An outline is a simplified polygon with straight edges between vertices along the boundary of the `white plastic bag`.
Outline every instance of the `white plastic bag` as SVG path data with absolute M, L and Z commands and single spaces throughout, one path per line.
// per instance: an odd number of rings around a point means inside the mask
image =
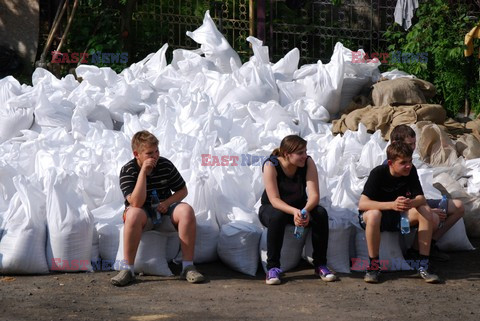
M 262 232 L 262 229 L 253 224 L 240 221 L 236 221 L 223 225 L 221 229 L 217 247 L 218 255 L 222 262 L 234 270 L 248 275 L 255 276 L 258 267 L 259 257 L 259 243 Z
M 47 185 L 47 199 L 46 203 L 47 213 L 48 238 L 47 247 L 47 257 L 50 270 L 66 272 L 91 271 L 92 267 L 90 263 L 92 247 L 92 241 L 94 225 L 94 220 L 92 215 L 80 197 L 74 189 L 77 183 L 77 177 L 74 175 L 68 176 L 64 173 L 57 173 L 51 170 Z
M 15 176 L 13 182 L 17 191 L 10 201 L 9 207 L 4 214 L 4 220 L 1 225 L 4 234 L 0 236 L 0 273 L 5 274 L 41 274 L 48 273 L 48 267 L 45 254 L 46 234 L 45 207 L 45 196 L 41 190 L 34 186 L 34 184 L 22 176 Z

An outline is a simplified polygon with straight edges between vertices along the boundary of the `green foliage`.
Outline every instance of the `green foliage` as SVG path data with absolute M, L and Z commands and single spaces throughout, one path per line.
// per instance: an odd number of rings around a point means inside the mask
M 399 25 L 392 25 L 384 35 L 390 44 L 387 49 L 391 52 L 398 51 L 417 54 L 426 52 L 428 56 L 428 62 L 411 61 L 407 63 L 393 63 L 392 67 L 415 75 L 419 78 L 432 82 L 437 89 L 436 103 L 442 104 L 450 116 L 456 116 L 464 104 L 464 100 L 467 96 L 472 104 L 472 109 L 477 115 L 480 111 L 480 90 L 476 89 L 480 84 L 477 78 L 469 81 L 468 72 L 478 71 L 478 67 L 466 63 L 463 53 L 465 47 L 464 40 L 466 33 L 478 23 L 468 18 L 468 7 L 461 1 L 455 5 L 449 5 L 448 0 L 432 0 L 427 3 L 421 4 L 416 13 L 418 20 L 407 33 Z

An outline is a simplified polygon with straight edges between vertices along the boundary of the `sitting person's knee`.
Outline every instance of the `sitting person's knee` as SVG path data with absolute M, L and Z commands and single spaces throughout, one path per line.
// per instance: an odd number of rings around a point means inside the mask
M 378 210 L 370 210 L 363 213 L 363 218 L 366 224 L 366 225 L 373 226 L 380 226 L 382 217 L 382 212 Z
M 464 215 L 465 209 L 464 205 L 462 201 L 457 199 L 452 200 L 453 203 L 455 208 L 454 214 L 460 217 L 463 217 Z

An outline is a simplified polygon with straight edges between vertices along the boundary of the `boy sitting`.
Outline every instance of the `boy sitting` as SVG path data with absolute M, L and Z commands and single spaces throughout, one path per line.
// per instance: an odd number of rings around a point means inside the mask
M 428 283 L 438 283 L 441 279 L 433 273 L 429 262 L 430 246 L 435 220 L 433 215 L 425 200 L 416 169 L 412 163 L 412 157 L 413 149 L 408 145 L 402 142 L 393 142 L 387 149 L 387 165 L 380 165 L 374 168 L 370 173 L 359 201 L 359 218 L 360 224 L 365 230 L 368 251 L 370 262 L 363 280 L 368 283 L 378 283 L 380 271 L 379 258 L 380 236 L 382 231 L 399 231 L 400 216 L 401 212 L 406 212 L 411 225 L 418 225 L 419 266 L 418 271 L 421 277 Z
M 427 204 L 431 207 L 431 211 L 439 217 L 440 225 L 434 227 L 434 232 L 432 237 L 430 257 L 433 259 L 440 261 L 445 261 L 449 260 L 448 254 L 441 252 L 435 244 L 459 219 L 463 217 L 465 209 L 461 200 L 457 199 L 448 199 L 447 208 L 445 212 L 439 208 L 440 199 L 427 199 Z M 396 141 L 403 142 L 411 146 L 414 151 L 416 147 L 416 133 L 410 126 L 403 124 L 395 127 L 390 135 L 390 139 L 392 142 Z M 408 251 L 415 256 L 418 251 L 415 246 Z M 444 195 L 447 192 L 443 191 Z
M 120 271 L 117 276 L 111 278 L 111 283 L 116 286 L 123 286 L 135 281 L 134 263 L 142 232 L 153 229 L 152 216 L 156 214 L 151 209 L 152 192 L 155 190 L 161 201 L 156 209 L 165 219 L 169 219 L 178 230 L 181 246 L 183 261 L 182 277 L 192 283 L 204 282 L 204 276 L 198 272 L 193 264 L 194 249 L 196 236 L 196 219 L 192 207 L 186 203 L 181 202 L 188 194 L 185 182 L 175 166 L 167 159 L 159 155 L 158 140 L 154 135 L 147 131 L 139 131 L 132 137 L 132 147 L 134 158 L 122 167 L 120 175 L 120 187 L 124 195 L 126 208 L 123 214 L 124 226 L 124 258 L 128 265 L 128 269 Z

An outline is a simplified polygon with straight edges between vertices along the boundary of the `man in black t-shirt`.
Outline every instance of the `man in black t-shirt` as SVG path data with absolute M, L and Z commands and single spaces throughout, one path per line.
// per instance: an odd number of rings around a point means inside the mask
M 401 212 L 406 212 L 411 225 L 418 225 L 419 266 L 419 273 L 427 283 L 439 283 L 439 277 L 433 273 L 429 264 L 430 243 L 432 237 L 434 222 L 434 217 L 426 202 L 416 169 L 412 163 L 412 148 L 403 142 L 393 142 L 387 149 L 387 165 L 379 165 L 371 171 L 359 201 L 359 218 L 360 224 L 365 231 L 370 262 L 364 280 L 368 283 L 378 283 L 378 279 L 380 270 L 379 259 L 380 235 L 381 231 L 399 231 L 400 216 Z
M 147 131 L 139 131 L 132 137 L 132 147 L 134 158 L 122 167 L 120 175 L 120 186 L 125 199 L 126 208 L 123 214 L 124 226 L 124 256 L 126 263 L 125 270 L 120 271 L 118 275 L 111 279 L 112 285 L 123 286 L 135 281 L 134 264 L 136 254 L 141 237 L 143 231 L 150 230 L 156 227 L 151 219 L 159 212 L 165 221 L 169 219 L 178 230 L 181 245 L 183 270 L 181 276 L 191 283 L 196 283 L 204 281 L 204 276 L 198 272 L 193 264 L 194 249 L 196 236 L 196 221 L 194 212 L 191 206 L 181 201 L 189 194 L 185 182 L 176 168 L 168 159 L 159 156 L 158 139 L 152 134 Z M 158 200 L 152 203 L 155 193 Z M 158 202 L 156 208 L 151 207 Z

